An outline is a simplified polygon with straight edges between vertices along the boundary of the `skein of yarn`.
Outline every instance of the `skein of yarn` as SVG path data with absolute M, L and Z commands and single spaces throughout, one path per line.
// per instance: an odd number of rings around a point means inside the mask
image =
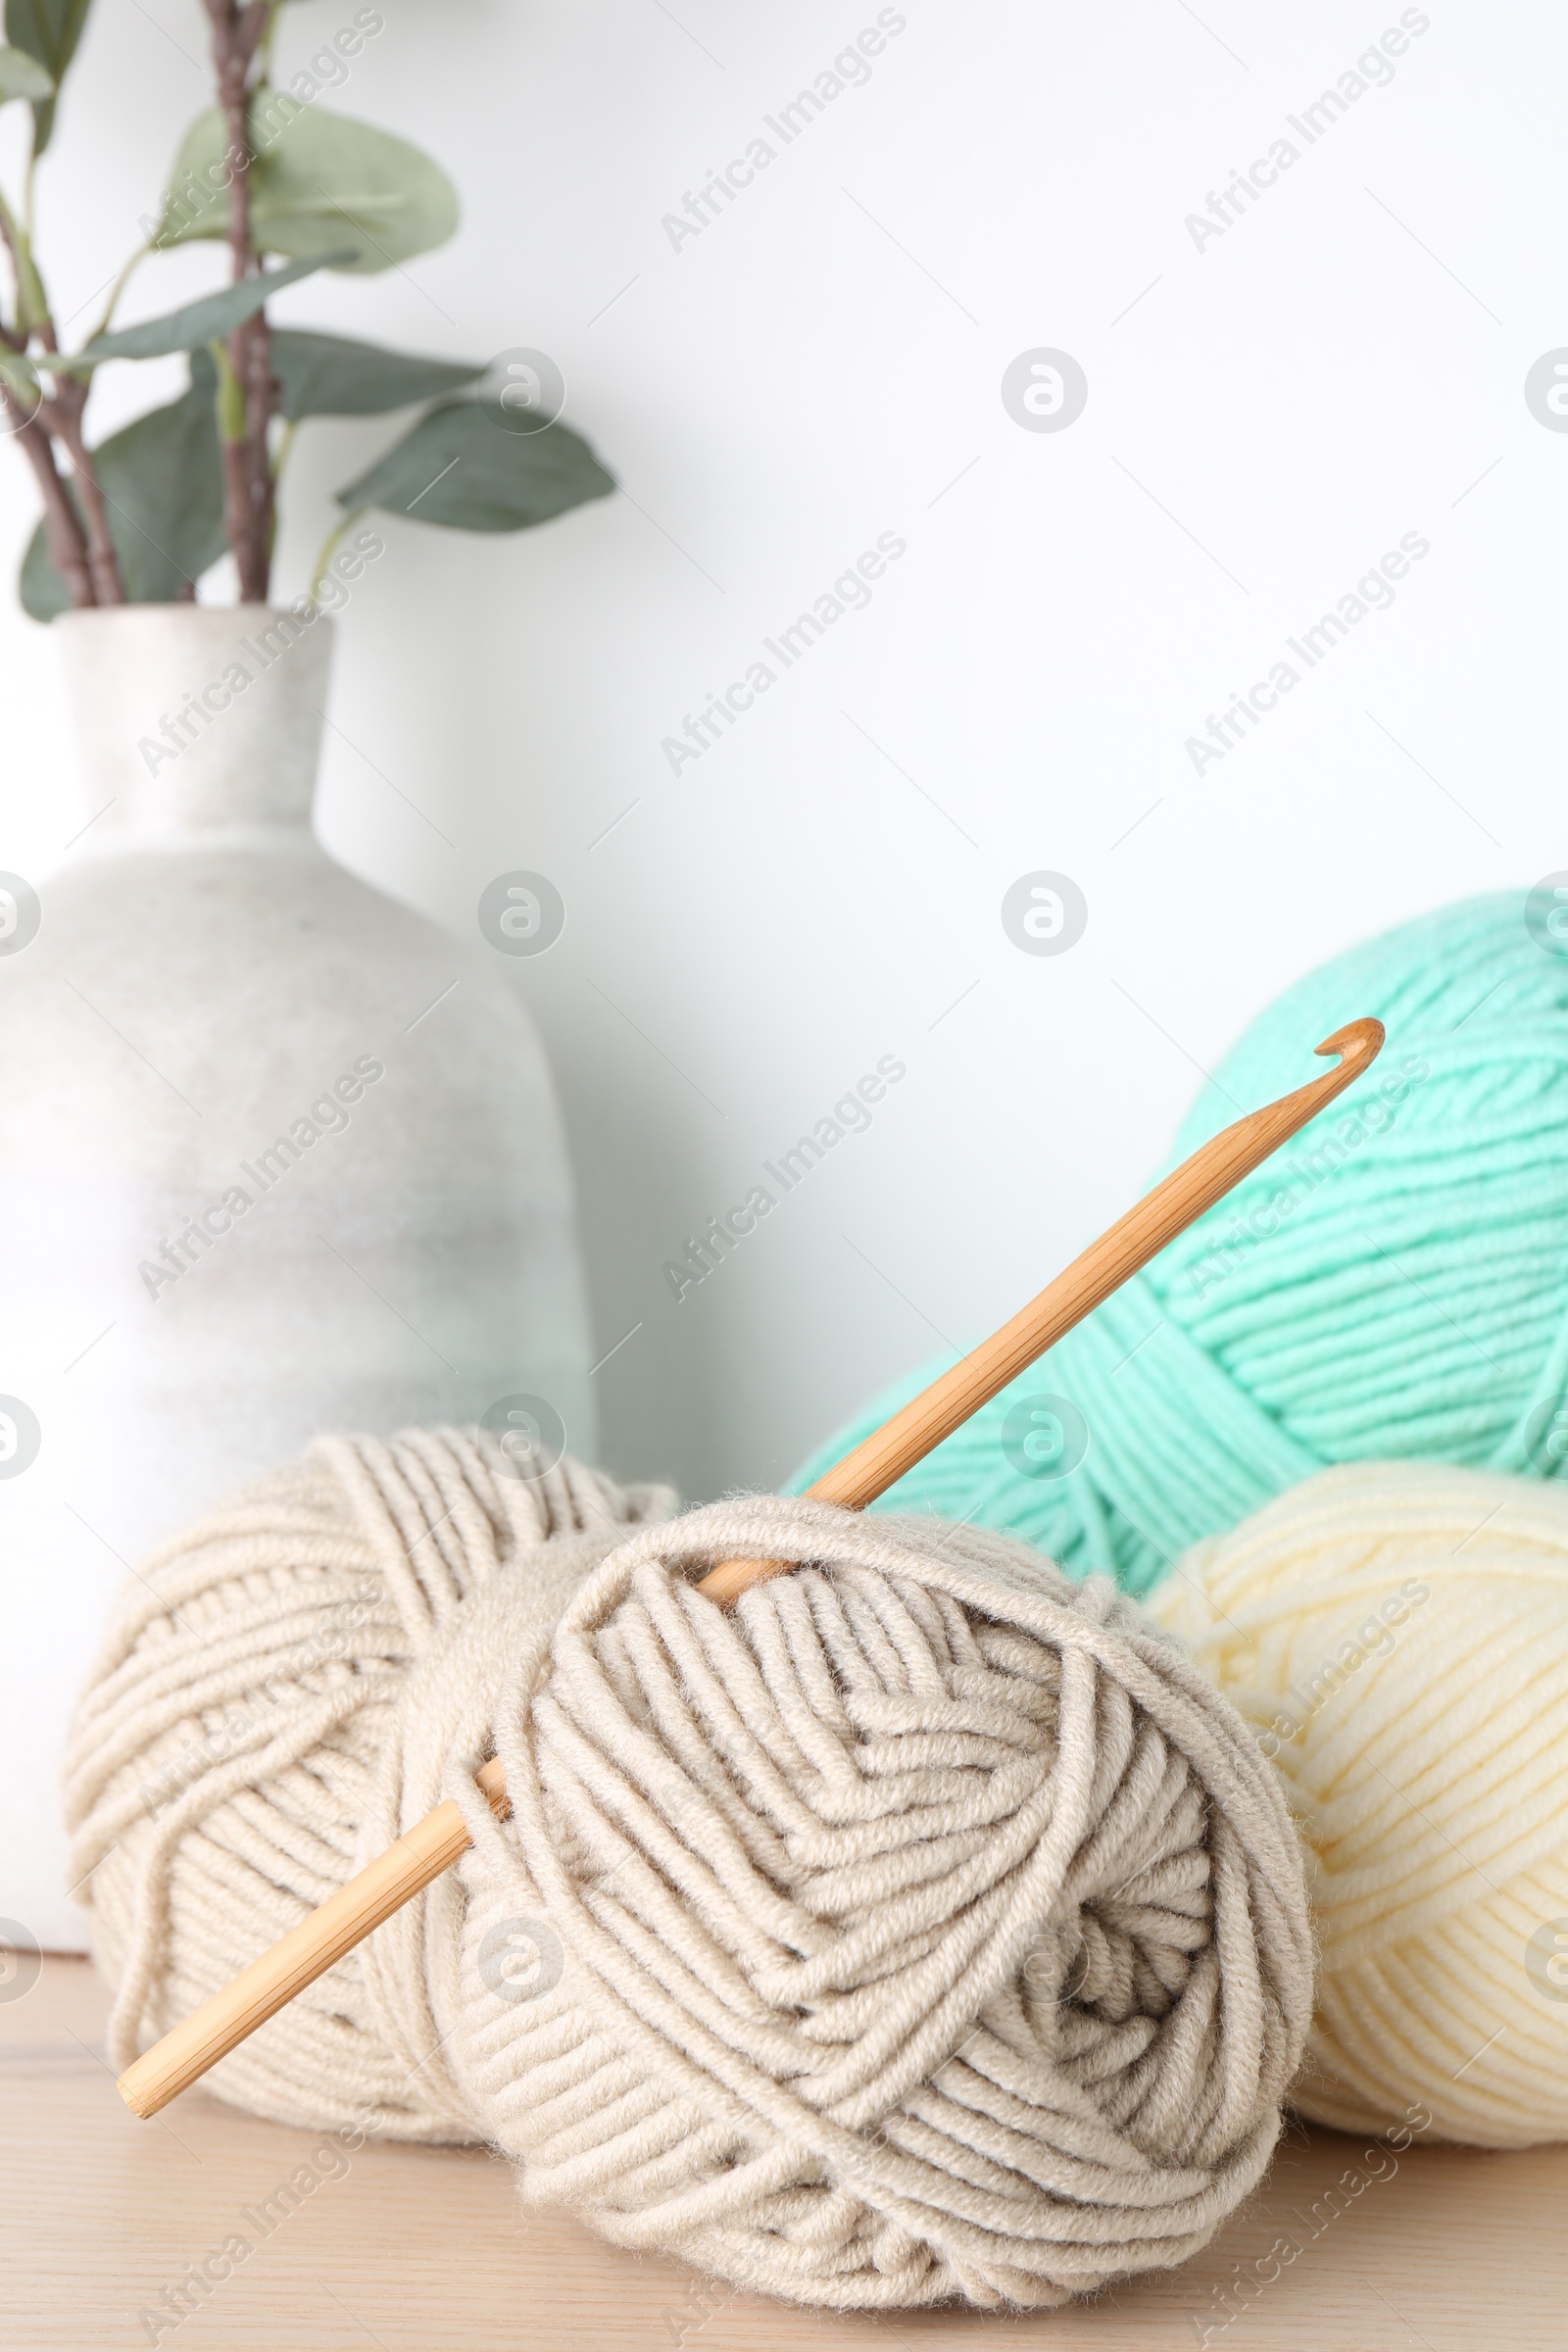
M 443 1429 L 406 1432 L 394 1441 L 320 1439 L 300 1463 L 257 1481 L 155 1552 L 126 1584 L 70 1734 L 65 1795 L 74 1876 L 91 1910 L 94 1959 L 116 1988 L 108 2044 L 117 2067 L 231 1976 L 238 1962 L 299 1920 L 435 1802 L 452 1749 L 481 1752 L 502 1672 L 555 1619 L 577 1581 L 631 1531 L 669 1514 L 675 1496 L 661 1487 L 623 1489 L 566 1457 L 543 1478 L 520 1478 L 490 1437 Z M 214 2071 L 212 2088 L 234 2103 L 282 2123 L 355 2124 L 374 2110 L 383 2136 L 427 2140 L 482 2137 L 443 2060 L 424 1977 L 456 1943 L 459 1893 L 443 1881 Z
M 523 2160 L 524 2197 L 568 2204 L 615 2243 L 675 2253 L 715 2277 L 813 2304 L 903 2309 L 945 2300 L 1042 2306 L 1195 2252 L 1262 2175 L 1310 2013 L 1311 1958 L 1298 1846 L 1275 1780 L 1235 1713 L 1106 1579 L 1076 1587 L 1021 1545 L 995 1535 L 759 1496 L 701 1509 L 624 1544 L 569 1602 L 550 1647 L 502 1689 L 496 1738 L 514 1810 L 508 1829 L 469 1795 L 469 1962 L 505 1912 L 541 1911 L 563 1955 L 534 1999 L 512 2005 L 467 1975 L 459 2058 L 496 2140 Z M 808 1564 L 745 1592 L 727 1616 L 690 1588 L 716 1561 L 740 1554 Z
M 229 2097 L 285 2120 L 335 2125 L 376 2106 L 404 2137 L 488 2137 L 518 2162 L 526 2201 L 566 2206 L 617 2244 L 668 2251 L 732 2283 L 843 2309 L 1051 2303 L 1194 2253 L 1258 2181 L 1311 2018 L 1311 1951 L 1299 1848 L 1278 1782 L 1243 1722 L 1179 1649 L 1104 1579 L 1078 1586 L 1006 1537 L 760 1496 L 660 1522 L 663 1495 L 626 1496 L 565 1464 L 536 1509 L 454 1433 L 316 1447 L 307 1470 L 206 1525 L 151 1565 L 84 1701 L 72 1747 L 72 1799 L 106 1964 L 121 1975 L 115 2055 L 203 1995 L 446 1785 L 474 1841 L 460 1865 L 226 2060 L 212 2080 Z M 342 1660 L 294 1672 L 288 1725 L 220 1766 L 188 1763 L 220 1704 L 350 1597 L 368 1569 L 385 1586 Z M 741 1555 L 801 1563 L 720 1610 L 691 1588 L 715 1562 Z M 498 1824 L 475 1782 L 473 1759 L 493 1737 L 515 1810 Z M 168 1771 L 181 1791 L 150 1826 L 143 1789 Z
M 1449 906 L 1348 952 L 1291 988 L 1245 1034 L 1197 1102 L 1173 1149 L 1179 1158 L 1250 1102 L 1274 1094 L 1298 1060 L 1298 1043 L 1354 1013 L 1375 1012 L 1389 1029 L 1382 1062 L 1348 1102 L 1332 1106 L 895 1487 L 875 1508 L 971 1520 L 1023 1535 L 1072 1575 L 1108 1571 L 1131 1592 L 1147 1592 L 1186 1544 L 1232 1527 L 1271 1497 L 1337 1461 L 1426 1457 L 1550 1479 L 1562 1470 L 1568 1400 L 1568 959 L 1543 952 L 1527 928 L 1521 892 Z M 802 1487 L 931 1377 L 930 1364 L 876 1400 L 798 1474 Z
M 1308 2059 L 1291 2100 L 1306 2116 L 1347 2129 L 1379 2131 L 1424 2101 L 1438 2136 L 1501 2149 L 1568 2136 L 1568 1818 L 1561 1788 L 1568 1743 L 1568 1488 L 1440 1465 L 1390 1463 L 1335 1467 L 1275 1500 L 1229 1534 L 1192 1546 L 1149 1603 L 1248 1719 L 1279 1772 L 1307 1843 L 1320 1976 Z

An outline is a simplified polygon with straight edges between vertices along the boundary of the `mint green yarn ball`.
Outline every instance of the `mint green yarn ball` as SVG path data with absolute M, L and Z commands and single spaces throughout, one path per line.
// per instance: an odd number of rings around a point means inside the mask
M 1192 1541 L 1229 1529 L 1277 1494 L 1335 1462 L 1412 1457 L 1558 1477 L 1568 1456 L 1568 959 L 1518 892 L 1450 905 L 1345 953 L 1290 989 L 1247 1032 L 1194 1104 L 1165 1165 L 1169 1168 L 1226 1124 L 1309 1078 L 1313 1045 L 1351 1018 L 1373 1013 L 1387 1025 L 1387 1045 L 1366 1076 L 884 1496 L 878 1509 L 927 1512 L 1019 1534 L 1075 1575 L 1107 1570 L 1132 1593 L 1147 1591 Z M 798 1473 L 798 1492 L 944 1367 L 944 1357 L 883 1394 Z M 1088 1429 L 1078 1464 L 1072 1416 L 1028 1407 L 1042 1396 L 1067 1399 Z

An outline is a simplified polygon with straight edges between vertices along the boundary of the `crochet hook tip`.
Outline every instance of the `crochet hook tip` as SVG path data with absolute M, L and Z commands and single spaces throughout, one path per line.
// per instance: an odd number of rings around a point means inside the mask
M 1374 1017 L 1365 1016 L 1347 1023 L 1313 1048 L 1315 1054 L 1322 1056 L 1334 1054 L 1342 1056 L 1345 1062 L 1358 1064 L 1373 1058 L 1385 1043 L 1386 1031 L 1383 1023 Z

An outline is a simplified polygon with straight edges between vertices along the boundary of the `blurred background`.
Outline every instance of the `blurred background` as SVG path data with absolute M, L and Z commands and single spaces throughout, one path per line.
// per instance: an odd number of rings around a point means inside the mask
M 1028 5 L 900 9 L 404 0 L 328 98 L 441 156 L 462 190 L 464 224 L 449 246 L 351 288 L 322 277 L 279 298 L 273 316 L 462 360 L 542 349 L 565 376 L 565 415 L 618 475 L 620 493 L 541 529 L 492 541 L 379 517 L 387 546 L 342 614 L 318 819 L 325 844 L 355 871 L 475 942 L 480 894 L 510 868 L 547 874 L 567 913 L 548 954 L 495 960 L 540 1025 L 564 1098 L 591 1293 L 602 1461 L 620 1475 L 667 1474 L 691 1496 L 778 1481 L 880 1382 L 1000 1321 L 1142 1188 L 1205 1069 L 1279 988 L 1351 940 L 1442 901 L 1565 865 L 1560 694 L 1568 423 L 1525 378 L 1568 338 L 1562 171 L 1568 23 L 1543 6 L 1287 9 L 1152 0 L 1107 12 Z M 78 336 L 157 202 L 179 131 L 208 101 L 204 24 L 187 0 L 95 10 L 37 194 L 56 296 Z M 80 825 L 54 642 L 2 597 L 1 864 L 42 874 Z M 821 1120 L 885 1058 L 906 1073 L 710 1275 L 678 1287 L 662 1269 Z M 303 593 L 335 487 L 404 429 L 387 417 L 307 423 L 286 484 L 277 595 Z M 1004 894 L 1041 869 L 1076 883 L 1088 919 L 1067 952 L 1023 953 L 1002 920 Z M 788 667 L 766 649 L 880 541 L 905 551 Z M 1290 649 L 1392 551 L 1427 549 L 1311 667 Z M 759 660 L 777 681 L 696 758 L 665 747 Z M 345 0 L 304 0 L 283 12 L 279 81 L 354 16 Z M 1300 681 L 1218 758 L 1208 724 L 1284 660 Z M 26 468 L 0 465 L 0 564 L 12 575 L 37 516 Z M 95 397 L 96 435 L 184 381 L 172 360 L 168 382 L 111 369 Z M 212 253 L 166 257 L 127 318 L 215 283 Z M 700 192 L 760 138 L 775 154 L 730 200 Z M 1281 139 L 1297 160 L 1230 194 Z

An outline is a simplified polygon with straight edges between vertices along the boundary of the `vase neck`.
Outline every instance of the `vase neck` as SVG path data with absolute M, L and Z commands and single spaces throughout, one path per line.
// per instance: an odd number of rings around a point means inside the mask
M 68 613 L 54 623 L 75 730 L 93 847 L 104 849 L 253 838 L 258 832 L 309 834 L 331 652 L 331 622 L 303 603 L 292 611 L 253 605 L 224 609 L 172 604 L 104 608 Z

